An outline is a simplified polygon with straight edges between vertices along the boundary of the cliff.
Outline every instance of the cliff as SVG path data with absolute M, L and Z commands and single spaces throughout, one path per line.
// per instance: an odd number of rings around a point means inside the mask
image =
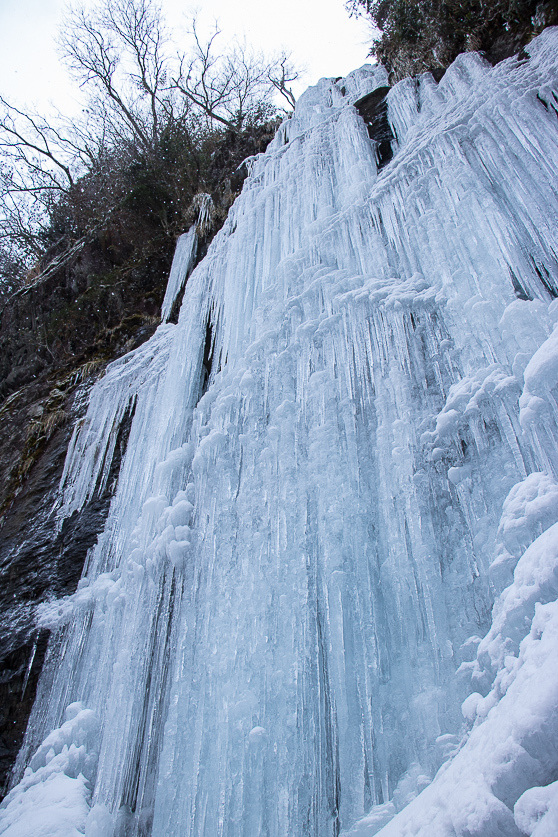
M 390 835 L 469 837 L 541 835 L 553 828 L 558 762 L 556 635 L 558 622 L 558 375 L 557 302 L 558 32 L 550 27 L 530 44 L 528 52 L 493 67 L 475 52 L 460 55 L 438 83 L 430 73 L 388 87 L 384 68 L 365 66 L 341 79 L 324 79 L 305 92 L 264 153 L 247 160 L 244 187 L 186 285 L 179 316 L 159 325 L 150 338 L 111 362 L 83 400 L 52 506 L 53 526 L 60 536 L 109 493 L 110 506 L 75 590 L 33 607 L 34 628 L 52 631 L 32 713 L 0 821 L 6 837 L 26 828 L 48 827 L 50 834 L 187 837 Z M 188 265 L 193 235 L 180 238 L 176 261 Z M 181 286 L 172 272 L 172 301 Z

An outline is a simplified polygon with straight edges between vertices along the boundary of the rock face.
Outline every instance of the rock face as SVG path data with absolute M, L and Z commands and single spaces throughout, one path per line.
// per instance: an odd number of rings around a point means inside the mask
M 108 508 L 113 480 L 117 474 L 128 423 L 122 428 L 110 480 L 105 491 L 58 530 L 51 513 L 73 427 L 84 409 L 89 388 L 111 360 L 140 345 L 152 335 L 159 320 L 160 307 L 172 254 L 172 241 L 167 250 L 152 254 L 130 272 L 126 270 L 126 286 L 98 236 L 78 250 L 70 261 L 3 303 L 0 326 L 0 493 L 0 695 L 0 792 L 5 792 L 11 768 L 23 736 L 45 650 L 47 632 L 36 633 L 33 610 L 40 601 L 74 592 L 88 551 L 101 530 Z
M 46 646 L 47 632 L 36 633 L 33 608 L 42 600 L 74 591 L 89 547 L 93 545 L 106 517 L 110 495 L 108 491 L 57 532 L 51 512 L 74 422 L 78 419 L 89 387 L 111 359 L 141 343 L 153 333 L 171 252 L 163 254 L 157 264 L 153 263 L 132 283 L 128 300 L 110 304 L 111 288 L 104 289 L 106 300 L 91 294 L 86 275 L 103 268 L 96 252 L 98 242 L 92 242 L 66 266 L 4 303 L 0 328 L 0 454 L 0 706 L 0 789 L 6 790 L 10 770 L 22 740 Z M 102 316 L 94 316 L 97 304 L 104 308 Z
M 130 424 L 129 417 L 123 424 L 118 439 L 107 488 L 83 509 L 66 520 L 58 531 L 52 511 L 57 487 L 60 480 L 73 423 L 79 419 L 81 398 L 73 407 L 74 392 L 65 398 L 68 419 L 62 427 L 58 427 L 46 442 L 4 515 L 0 553 L 0 665 L 2 672 L 0 684 L 0 781 L 5 791 L 11 769 L 22 740 L 46 649 L 48 631 L 35 629 L 34 613 L 37 604 L 48 599 L 63 596 L 74 591 L 81 574 L 88 549 L 94 545 L 107 515 L 114 480 L 117 475 Z M 18 409 L 12 411 L 11 420 L 2 425 L 2 433 L 12 433 L 17 446 L 18 437 L 13 426 L 16 418 L 25 412 L 25 395 L 37 395 L 37 388 L 30 388 L 19 397 Z M 83 396 L 90 387 L 86 384 L 78 395 Z M 27 412 L 37 410 L 37 401 Z
M 393 156 L 392 142 L 395 138 L 388 120 L 387 94 L 390 88 L 382 87 L 365 96 L 354 105 L 357 110 L 367 125 L 369 135 L 376 145 L 376 153 L 379 170 L 389 162 Z

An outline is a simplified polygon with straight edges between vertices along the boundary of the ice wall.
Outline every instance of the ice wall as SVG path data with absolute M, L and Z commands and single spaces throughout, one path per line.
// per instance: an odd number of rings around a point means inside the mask
M 87 417 L 73 438 L 61 486 L 60 517 L 82 506 L 105 477 L 120 418 L 133 407 L 132 429 L 108 520 L 74 597 L 42 607 L 37 619 L 55 630 L 18 770 L 28 769 L 0 810 L 0 833 L 15 837 L 27 811 L 55 775 L 66 834 L 184 837 L 336 837 L 342 832 L 361 835 L 448 835 L 543 834 L 537 823 L 550 822 L 558 766 L 553 633 L 558 547 L 558 406 L 557 288 L 558 32 L 549 29 L 529 46 L 529 60 L 510 59 L 493 69 L 474 52 L 459 57 L 438 86 L 429 75 L 402 82 L 388 93 L 388 112 L 395 138 L 393 159 L 378 174 L 374 142 L 352 103 L 387 82 L 383 69 L 366 67 L 337 82 L 325 78 L 303 95 L 265 154 L 249 160 L 250 175 L 223 228 L 188 281 L 178 324 L 163 324 L 149 343 L 112 365 L 92 392 Z M 64 711 L 77 705 L 85 724 L 65 733 Z M 72 746 L 84 746 L 81 760 L 67 756 Z

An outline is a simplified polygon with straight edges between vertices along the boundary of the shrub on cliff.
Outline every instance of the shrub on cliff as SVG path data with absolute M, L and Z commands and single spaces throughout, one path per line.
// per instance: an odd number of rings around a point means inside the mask
M 244 169 L 238 170 L 244 158 L 264 150 L 276 129 L 274 91 L 282 92 L 289 105 L 295 104 L 289 86 L 294 77 L 285 55 L 269 61 L 240 44 L 219 53 L 218 29 L 204 42 L 193 21 L 190 51 L 174 59 L 159 11 L 153 0 L 104 0 L 96 6 L 72 12 L 64 30 L 63 53 L 88 99 L 80 118 L 72 122 L 59 116 L 54 122 L 0 100 L 0 400 L 43 375 L 66 373 L 91 361 L 106 363 L 149 337 L 157 325 L 176 237 L 195 221 L 200 192 L 212 198 L 212 230 L 204 230 L 198 243 L 198 256 L 203 258 L 211 235 L 218 230 L 242 184 Z
M 496 61 L 515 53 L 546 25 L 558 23 L 558 11 L 554 2 L 541 3 L 536 0 L 348 0 L 347 7 L 351 14 L 367 14 L 378 31 L 371 52 L 390 71 L 393 81 L 428 70 L 443 70 L 464 50 L 479 50 L 485 52 L 491 60 Z

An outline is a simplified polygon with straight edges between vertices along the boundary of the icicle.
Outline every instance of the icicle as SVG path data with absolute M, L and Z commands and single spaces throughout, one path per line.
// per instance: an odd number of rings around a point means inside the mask
M 69 446 L 59 490 L 60 505 L 59 515 L 60 521 L 85 505 L 96 493 L 102 494 L 108 477 L 120 426 L 126 412 L 134 408 L 135 401 L 140 391 L 142 399 L 149 398 L 149 389 L 160 385 L 160 377 L 168 361 L 168 355 L 173 334 L 173 326 L 160 326 L 152 338 L 137 349 L 109 365 L 104 375 L 94 386 L 90 394 L 88 410 L 84 419 L 76 426 Z
M 192 267 L 196 253 L 197 243 L 196 226 L 192 226 L 188 232 L 180 236 L 177 243 L 161 311 L 162 322 L 167 322 L 171 314 L 175 301 L 182 290 Z M 203 224 L 206 223 L 207 211 L 204 204 L 203 211 Z

